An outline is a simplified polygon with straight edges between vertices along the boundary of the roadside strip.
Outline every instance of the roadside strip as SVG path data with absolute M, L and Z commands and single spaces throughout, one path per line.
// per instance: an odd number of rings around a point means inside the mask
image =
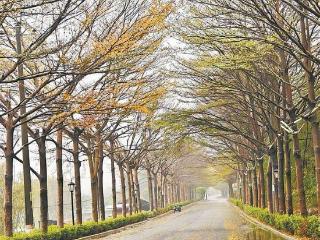
M 76 240 L 86 240 L 103 238 L 108 236 L 111 235 L 122 232 L 123 231 L 129 229 L 134 228 L 147 222 L 148 221 L 161 218 L 170 214 L 172 214 L 172 210 L 169 211 L 151 218 L 149 218 L 140 222 L 135 223 L 131 224 L 115 229 L 114 229 L 104 232 L 88 236 L 79 238 Z M 189 208 L 195 204 L 197 202 L 193 202 L 189 204 L 184 206 L 183 205 L 183 209 Z
M 238 207 L 229 202 L 227 203 L 230 205 L 238 211 L 240 215 L 241 216 L 247 220 L 249 222 L 263 229 L 271 232 L 279 236 L 280 236 L 286 240 L 297 240 L 297 238 L 284 233 L 264 223 L 263 223 L 256 219 L 250 216 L 243 211 Z

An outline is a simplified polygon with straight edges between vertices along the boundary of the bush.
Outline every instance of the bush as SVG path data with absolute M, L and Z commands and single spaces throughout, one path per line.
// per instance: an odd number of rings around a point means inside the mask
M 313 239 L 320 239 L 320 218 L 316 216 L 303 217 L 300 215 L 295 214 L 291 215 L 275 213 L 270 213 L 267 209 L 263 209 L 243 204 L 240 200 L 236 199 L 230 199 L 230 202 L 237 206 L 249 215 L 257 219 L 262 222 L 274 227 L 279 230 L 287 232 L 291 234 L 309 237 Z
M 114 219 L 113 218 L 109 218 L 104 221 L 98 222 L 86 222 L 81 225 L 65 225 L 64 229 L 56 226 L 49 226 L 48 233 L 44 234 L 39 230 L 34 230 L 29 233 L 16 233 L 13 237 L 9 238 L 4 236 L 0 236 L 0 240 L 71 240 L 100 233 L 110 230 L 115 229 L 131 224 L 135 223 L 140 222 L 147 219 L 147 218 L 151 218 L 169 211 L 173 209 L 174 204 L 165 207 L 154 211 L 146 211 L 139 213 L 126 217 L 121 216 Z M 185 202 L 179 203 L 182 207 L 192 202 L 188 201 L 185 201 Z

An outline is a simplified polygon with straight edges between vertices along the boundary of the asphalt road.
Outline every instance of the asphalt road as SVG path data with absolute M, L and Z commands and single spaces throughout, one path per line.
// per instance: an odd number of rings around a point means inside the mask
M 272 234 L 259 229 L 255 229 L 252 225 L 248 224 L 230 204 L 226 200 L 217 198 L 217 199 L 205 201 L 201 201 L 184 208 L 181 213 L 174 213 L 150 220 L 132 229 L 128 229 L 101 239 L 99 240 L 204 240 L 208 239 L 213 240 L 277 240 L 283 239 L 273 236 Z

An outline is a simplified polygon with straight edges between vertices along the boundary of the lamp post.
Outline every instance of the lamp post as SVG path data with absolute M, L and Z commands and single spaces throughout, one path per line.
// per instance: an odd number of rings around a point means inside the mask
M 273 171 L 274 175 L 274 207 L 275 205 L 277 212 L 279 209 L 279 194 L 278 196 L 279 192 L 278 190 L 279 184 L 279 170 L 277 166 L 276 166 Z
M 137 214 L 138 210 L 138 191 L 139 190 L 135 189 L 134 190 L 135 195 L 134 193 L 134 198 L 136 209 L 135 208 Z
M 72 221 L 73 225 L 75 225 L 74 216 L 74 211 L 73 198 L 73 194 L 75 187 L 75 183 L 71 181 L 68 185 L 70 193 L 71 193 L 71 200 L 72 216 Z
M 274 172 L 274 176 L 277 181 L 279 177 L 279 171 L 276 167 L 273 172 Z
M 242 199 L 242 180 L 240 176 L 239 181 L 239 198 Z

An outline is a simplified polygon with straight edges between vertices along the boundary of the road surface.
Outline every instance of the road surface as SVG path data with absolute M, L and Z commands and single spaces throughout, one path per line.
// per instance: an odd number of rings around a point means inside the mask
M 148 221 L 138 226 L 100 239 L 101 240 L 208 240 L 272 240 L 281 240 L 282 238 L 274 236 L 270 233 L 260 229 L 257 229 L 248 223 L 240 216 L 238 211 L 231 206 L 226 200 L 217 198 L 217 199 L 198 202 L 184 208 L 181 213 L 171 214 L 148 220 Z

